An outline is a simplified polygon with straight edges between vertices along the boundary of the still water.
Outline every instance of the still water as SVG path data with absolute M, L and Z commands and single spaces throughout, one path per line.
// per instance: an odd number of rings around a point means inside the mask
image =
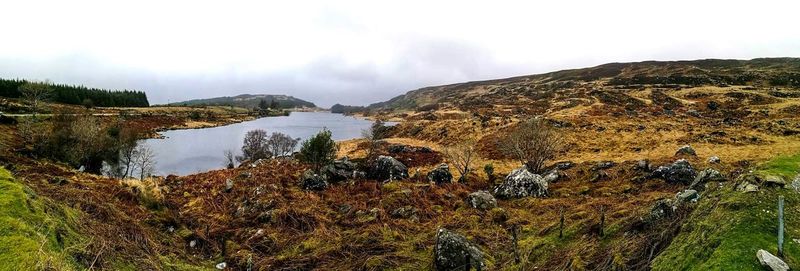
M 270 134 L 274 132 L 280 132 L 288 135 L 293 138 L 301 138 L 301 142 L 320 131 L 325 128 L 331 131 L 334 140 L 343 140 L 361 137 L 361 131 L 369 127 L 372 122 L 368 120 L 326 112 L 293 112 L 290 116 L 268 117 L 230 125 L 211 128 L 167 131 L 160 133 L 167 138 L 161 139 L 149 139 L 139 142 L 149 146 L 155 153 L 155 174 L 165 176 L 169 174 L 184 175 L 223 168 L 225 164 L 224 151 L 231 150 L 238 155 L 243 144 L 243 139 L 247 131 L 258 129 L 266 130 Z

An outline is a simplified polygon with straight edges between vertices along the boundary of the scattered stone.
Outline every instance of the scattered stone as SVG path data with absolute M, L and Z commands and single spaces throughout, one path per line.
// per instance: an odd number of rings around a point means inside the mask
M 800 192 L 800 174 L 798 174 L 794 179 L 791 184 L 792 187 L 796 192 Z
M 707 161 L 708 163 L 712 163 L 717 164 L 721 162 L 721 159 L 717 156 L 712 156 L 710 157 L 709 157 Z
M 602 170 L 595 172 L 590 180 L 590 182 L 595 182 L 605 180 L 611 179 L 610 178 L 608 174 L 608 173 Z
M 227 266 L 226 262 L 222 262 L 216 265 L 216 269 L 220 270 L 224 270 Z
M 788 271 L 789 267 L 784 261 L 768 252 L 760 248 L 757 253 L 757 257 L 759 261 L 762 266 L 767 267 L 774 271 Z
M 69 180 L 66 178 L 60 176 L 56 176 L 48 180 L 49 183 L 51 184 L 60 185 L 64 185 L 69 183 Z
M 327 188 L 328 184 L 324 177 L 324 176 L 319 175 L 310 170 L 308 170 L 303 173 L 301 184 L 302 188 L 308 190 L 319 191 L 323 190 Z
M 405 205 L 407 206 L 400 207 L 396 209 L 391 212 L 391 217 L 396 218 L 408 219 L 416 217 L 417 212 L 418 212 L 417 208 L 414 207 L 409 205 Z
M 688 189 L 681 192 L 679 192 L 676 196 L 676 205 L 679 205 L 683 203 L 690 202 L 696 202 L 699 198 L 699 194 L 696 190 Z
M 197 244 L 197 240 L 191 240 L 189 243 L 190 248 L 194 248 Z
M 696 110 L 692 109 L 688 110 L 687 109 L 687 114 L 691 116 L 698 117 L 702 117 L 701 113 Z
M 354 179 L 358 177 L 364 173 L 357 172 L 357 165 L 346 158 L 338 160 L 335 160 L 332 164 L 325 166 L 321 169 L 322 175 L 324 175 L 328 181 L 334 183 L 344 181 L 348 179 Z
M 612 161 L 602 161 L 600 162 L 599 162 L 590 169 L 593 171 L 602 170 L 610 168 L 616 165 L 616 163 Z
M 785 187 L 786 183 L 786 182 L 783 177 L 774 175 L 770 175 L 763 178 L 763 184 L 764 186 Z
M 372 177 L 378 180 L 394 180 L 405 179 L 409 177 L 407 167 L 402 163 L 396 159 L 392 157 L 388 156 L 379 156 L 376 161 L 370 173 Z
M 663 218 L 672 216 L 674 211 L 674 207 L 673 202 L 669 199 L 662 199 L 655 202 L 647 216 L 643 218 L 644 222 L 649 223 L 654 222 Z
M 649 161 L 647 160 L 639 160 L 634 166 L 633 170 L 650 171 L 651 167 Z
M 348 213 L 352 210 L 352 206 L 349 204 L 341 204 L 338 209 L 340 213 L 344 214 Z
M 668 182 L 672 183 L 676 183 L 691 184 L 694 180 L 696 176 L 696 172 L 688 161 L 684 159 L 681 159 L 669 165 L 663 166 L 658 167 L 651 175 L 652 178 L 659 178 L 663 179 Z
M 226 182 L 226 184 L 224 192 L 228 193 L 232 191 L 234 184 L 233 180 L 231 179 L 227 179 Z
M 722 182 L 726 180 L 726 179 L 719 171 L 709 168 L 699 172 L 692 183 L 689 187 L 691 189 L 702 189 L 705 184 L 709 182 Z
M 574 167 L 574 163 L 570 161 L 563 161 L 555 164 L 555 168 L 559 169 L 560 170 L 566 170 L 571 168 Z
M 684 145 L 676 151 L 675 155 L 677 156 L 682 155 L 696 156 L 696 153 L 694 149 L 689 145 Z
M 434 169 L 427 174 L 427 178 L 432 182 L 438 185 L 446 184 L 452 182 L 452 175 L 450 171 L 449 172 L 449 167 L 446 163 L 442 163 Z
M 436 270 L 459 270 L 464 269 L 468 265 L 479 270 L 485 268 L 483 261 L 483 254 L 477 246 L 470 243 L 464 236 L 440 227 L 436 235 L 436 243 L 434 249 L 434 261 Z
M 741 183 L 737 188 L 738 191 L 741 191 L 745 193 L 756 192 L 760 189 L 759 188 L 757 185 L 744 182 L 746 183 Z
M 483 211 L 498 207 L 497 206 L 496 198 L 486 191 L 477 191 L 479 192 L 474 192 L 468 195 L 467 201 L 469 205 L 473 208 L 475 208 Z
M 525 166 L 514 170 L 505 178 L 504 182 L 494 188 L 492 193 L 497 197 L 503 199 L 528 197 L 526 196 L 542 197 L 548 195 L 548 184 L 540 175 L 534 174 L 527 170 Z
M 391 153 L 395 153 L 393 154 L 404 152 L 429 153 L 431 153 L 434 151 L 428 147 L 423 147 L 411 146 L 407 145 L 395 144 L 396 145 L 391 145 L 386 149 Z

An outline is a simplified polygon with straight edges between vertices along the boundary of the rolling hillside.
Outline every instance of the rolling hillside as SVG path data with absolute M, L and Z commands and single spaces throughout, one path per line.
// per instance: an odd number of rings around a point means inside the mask
M 266 101 L 268 105 L 275 101 L 278 105 L 279 108 L 295 108 L 302 107 L 313 108 L 317 106 L 314 103 L 299 99 L 292 96 L 282 95 L 256 94 L 243 94 L 231 97 L 227 96 L 204 99 L 197 99 L 180 102 L 172 103 L 169 105 L 183 105 L 187 106 L 204 105 L 217 105 L 234 106 L 248 108 L 258 107 L 262 100 Z

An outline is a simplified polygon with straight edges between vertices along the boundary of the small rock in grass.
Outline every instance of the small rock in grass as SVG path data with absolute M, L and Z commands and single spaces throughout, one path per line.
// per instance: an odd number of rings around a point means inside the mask
M 684 145 L 676 151 L 675 156 L 682 155 L 696 156 L 696 153 L 694 149 L 689 145 Z
M 713 163 L 717 164 L 721 162 L 721 159 L 717 156 L 711 156 L 708 160 L 707 159 L 708 163 Z
M 791 185 L 792 187 L 796 192 L 800 192 L 800 174 L 798 174 L 794 179 Z
M 768 252 L 762 249 L 757 252 L 757 257 L 762 266 L 767 267 L 774 271 L 785 271 L 789 270 L 789 267 L 784 261 Z
M 320 175 L 316 174 L 313 171 L 309 170 L 304 173 L 301 182 L 302 189 L 318 191 L 324 190 L 328 185 L 328 184 L 324 177 Z
M 226 262 L 222 262 L 216 265 L 216 269 L 220 270 L 224 270 L 227 266 Z
M 227 179 L 226 182 L 226 186 L 224 192 L 231 192 L 233 188 L 234 184 L 233 180 L 231 179 Z
M 468 195 L 467 201 L 471 207 L 481 210 L 488 210 L 497 207 L 497 202 L 495 198 L 491 194 L 486 191 L 477 191 L 479 192 L 474 192 Z
M 679 204 L 687 202 L 695 202 L 699 199 L 699 195 L 697 191 L 692 189 L 688 189 L 681 192 L 679 192 L 676 196 L 676 200 L 677 204 Z
M 774 175 L 771 175 L 764 177 L 763 181 L 765 186 L 770 186 L 783 187 L 787 184 L 786 183 L 783 177 Z

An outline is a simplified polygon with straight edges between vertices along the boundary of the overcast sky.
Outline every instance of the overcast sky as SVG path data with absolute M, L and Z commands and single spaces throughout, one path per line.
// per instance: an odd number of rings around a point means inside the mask
M 432 85 L 515 76 L 591 66 L 612 62 L 714 58 L 748 59 L 757 57 L 800 56 L 800 32 L 797 21 L 798 1 L 640 1 L 325 1 L 108 1 L 44 1 L 27 0 L 23 1 L 0 1 L 4 13 L 0 17 L 0 77 L 33 79 L 106 88 L 145 90 L 152 103 L 249 93 L 286 94 L 311 101 L 326 107 L 336 103 L 362 105 L 385 100 L 413 89 Z

